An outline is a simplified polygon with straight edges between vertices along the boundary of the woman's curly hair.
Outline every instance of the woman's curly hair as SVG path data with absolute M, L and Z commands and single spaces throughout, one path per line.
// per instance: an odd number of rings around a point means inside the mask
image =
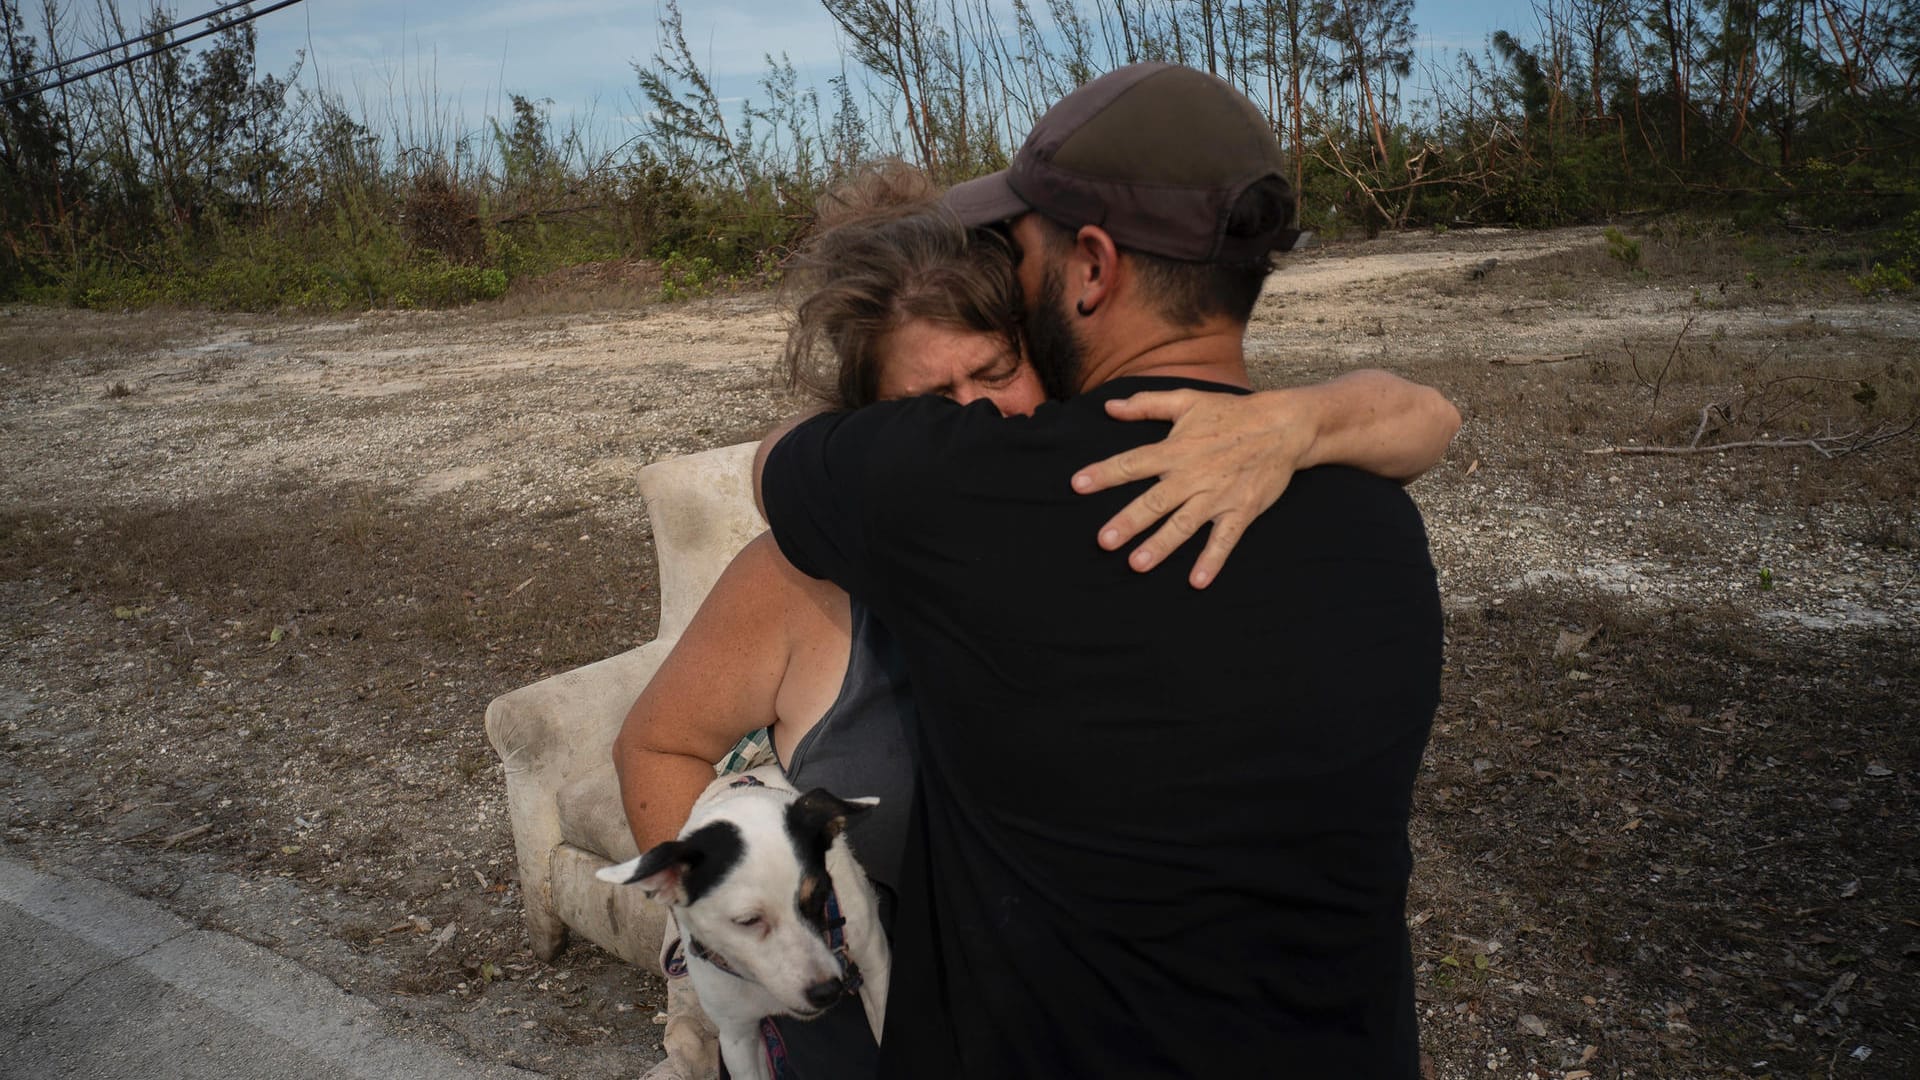
M 818 205 L 816 231 L 789 265 L 785 282 L 799 296 L 784 352 L 790 385 L 838 409 L 860 408 L 877 400 L 886 337 L 908 320 L 923 319 L 961 329 L 1000 335 L 1019 348 L 1019 294 L 1010 247 L 998 233 L 968 229 L 939 204 L 937 191 L 923 173 L 896 161 L 872 169 L 826 195 Z

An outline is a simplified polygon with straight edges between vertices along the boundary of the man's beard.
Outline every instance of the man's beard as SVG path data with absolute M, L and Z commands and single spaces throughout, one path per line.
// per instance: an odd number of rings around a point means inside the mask
M 1030 361 L 1049 399 L 1063 400 L 1078 393 L 1085 360 L 1085 349 L 1063 311 L 1064 282 L 1062 273 L 1050 267 L 1045 273 L 1037 302 L 1028 306 L 1022 320 Z

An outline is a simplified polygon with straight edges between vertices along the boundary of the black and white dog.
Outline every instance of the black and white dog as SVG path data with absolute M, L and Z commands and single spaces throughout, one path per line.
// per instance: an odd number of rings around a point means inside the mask
M 846 821 L 878 802 L 874 799 L 841 800 L 820 788 L 798 795 L 775 766 L 718 778 L 701 796 L 677 839 L 662 843 L 636 859 L 598 871 L 601 879 L 618 884 L 635 883 L 673 908 L 685 940 L 689 974 L 702 1005 L 718 1031 L 722 1057 L 732 1080 L 772 1080 L 759 1024 L 768 1016 L 815 1017 L 848 992 L 858 991 L 876 1041 L 880 1040 L 890 972 L 890 949 L 879 920 L 877 896 L 843 834 Z

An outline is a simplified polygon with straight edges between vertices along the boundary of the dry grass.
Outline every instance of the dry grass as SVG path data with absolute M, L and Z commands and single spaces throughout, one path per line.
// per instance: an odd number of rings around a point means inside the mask
M 1852 329 L 1845 336 L 1845 352 L 1823 349 L 1828 331 L 1815 327 L 1781 336 L 1768 330 L 1733 337 L 1690 329 L 1683 335 L 1684 315 L 1657 332 L 1640 328 L 1614 345 L 1595 342 L 1591 358 L 1525 368 L 1491 366 L 1459 372 L 1449 390 L 1473 421 L 1455 451 L 1514 464 L 1548 491 L 1569 466 L 1567 455 L 1607 446 L 1682 446 L 1737 442 L 1907 431 L 1905 435 L 1866 450 L 1860 467 L 1801 448 L 1733 451 L 1742 482 L 1765 505 L 1807 505 L 1849 498 L 1871 504 L 1910 497 L 1920 486 L 1920 427 L 1920 362 L 1907 341 Z M 1692 469 L 1670 470 L 1682 486 L 1655 494 L 1684 499 Z M 1499 446 L 1479 446 L 1480 432 L 1499 432 Z
M 631 310 L 660 303 L 662 273 L 658 262 L 646 258 L 575 265 L 536 278 L 516 281 L 501 299 L 471 306 L 468 310 L 477 316 L 507 320 L 536 316 Z
M 1772 1076 L 1822 1076 L 1834 1054 L 1864 1044 L 1874 1049 L 1869 1075 L 1907 1075 L 1920 1066 L 1914 1021 L 1920 1010 L 1910 898 L 1920 881 L 1911 857 L 1920 841 L 1920 803 L 1910 781 L 1920 767 L 1920 650 L 1912 639 L 1864 637 L 1821 657 L 1774 645 L 1729 611 L 1631 610 L 1612 597 L 1546 593 L 1454 615 L 1449 624 L 1449 662 L 1442 706 L 1416 813 L 1418 871 L 1412 910 L 1430 912 L 1416 939 L 1431 1006 L 1466 1021 L 1451 1030 L 1485 1033 L 1482 1047 L 1451 1047 L 1447 1057 L 1475 1059 L 1520 1042 L 1550 1076 L 1577 1066 L 1585 1044 L 1602 1048 L 1595 1075 L 1614 1075 L 1623 1062 L 1660 1076 L 1714 1076 L 1727 1058 L 1769 1059 Z M 1577 654 L 1554 657 L 1561 631 L 1594 636 Z M 1515 1026 L 1521 1013 L 1541 1018 L 1551 1037 L 1528 1039 Z
M 658 602 L 651 592 L 651 551 L 643 546 L 607 544 L 605 558 L 579 559 L 580 514 L 590 505 L 575 500 L 514 521 L 469 515 L 450 499 L 423 504 L 364 486 L 316 490 L 301 487 L 274 495 L 156 507 L 108 507 L 92 522 L 12 510 L 0 515 L 0 567 L 11 577 L 45 577 L 117 609 L 144 610 L 180 603 L 199 611 L 211 640 L 237 638 L 274 644 L 293 634 L 311 651 L 327 640 L 404 642 L 456 657 L 483 652 L 504 654 L 503 689 L 550 671 L 588 662 L 650 637 Z M 185 667 L 199 659 L 190 649 L 178 655 Z M 152 631 L 170 637 L 180 628 L 155 626 Z
M 1571 250 L 1502 267 L 1494 273 L 1517 280 L 1503 295 L 1515 303 L 1567 302 L 1577 307 L 1596 302 L 1602 293 L 1649 288 L 1676 290 L 1702 311 L 1781 310 L 1809 303 L 1858 300 L 1858 292 L 1846 278 L 1865 271 L 1872 261 L 1870 245 L 1856 237 L 1761 236 L 1742 234 L 1714 224 L 1667 220 L 1624 232 L 1640 244 L 1638 258 L 1628 263 L 1614 256 L 1603 238 Z M 1468 297 L 1481 290 L 1458 273 L 1447 272 L 1422 279 L 1435 292 L 1450 297 Z
M 61 368 L 89 378 L 109 370 L 113 359 L 148 353 L 204 329 L 204 323 L 162 312 L 115 314 L 89 313 L 83 317 L 59 320 L 21 318 L 22 312 L 0 308 L 0 376 L 19 378 L 39 375 Z

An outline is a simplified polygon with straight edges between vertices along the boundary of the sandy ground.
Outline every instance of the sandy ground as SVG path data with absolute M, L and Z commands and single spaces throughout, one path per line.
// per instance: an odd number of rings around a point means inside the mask
M 1449 685 L 1419 795 L 1413 915 L 1427 1048 L 1440 1076 L 1898 1075 L 1920 1065 L 1915 996 L 1913 646 L 1920 633 L 1914 440 L 1899 439 L 1831 459 L 1808 447 L 1663 457 L 1593 454 L 1610 446 L 1686 445 L 1707 409 L 1707 442 L 1888 435 L 1915 412 L 1920 311 L 1910 299 L 1860 297 L 1812 246 L 1759 253 L 1718 236 L 1653 243 L 1638 269 L 1610 260 L 1598 230 L 1416 234 L 1310 251 L 1274 276 L 1248 338 L 1256 382 L 1279 386 L 1377 365 L 1442 387 L 1468 417 L 1449 459 L 1413 489 L 1427 515 L 1449 613 Z M 604 313 L 508 314 L 501 307 L 334 318 L 12 310 L 0 317 L 0 505 L 0 778 L 8 792 L 4 851 L 113 880 L 203 925 L 237 932 L 382 1003 L 394 1025 L 426 1027 L 492 1059 L 569 1077 L 628 1076 L 656 1055 L 658 985 L 584 946 L 542 966 L 525 954 L 499 775 L 478 728 L 493 695 L 650 638 L 652 553 L 633 473 L 650 460 L 752 438 L 794 408 L 775 366 L 784 323 L 778 297 L 750 294 Z M 1840 719 L 1818 732 L 1784 722 L 1829 709 Z

